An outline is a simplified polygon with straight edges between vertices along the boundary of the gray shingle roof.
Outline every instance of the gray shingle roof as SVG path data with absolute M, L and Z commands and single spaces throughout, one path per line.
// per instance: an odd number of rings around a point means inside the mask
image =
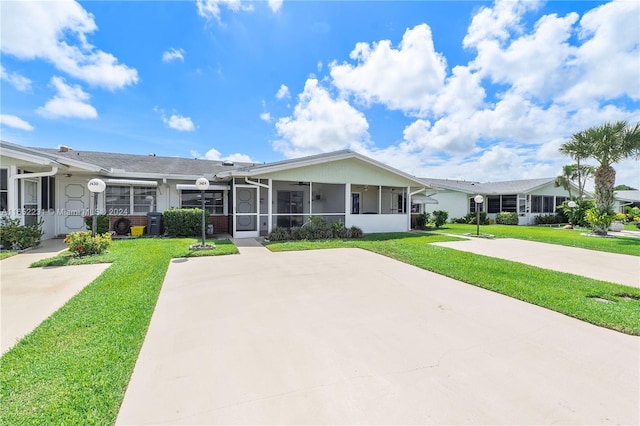
M 470 194 L 476 194 L 478 193 L 486 195 L 512 194 L 527 193 L 535 189 L 556 181 L 552 176 L 547 178 L 543 178 L 496 182 L 485 182 L 485 183 L 469 181 L 441 179 L 421 178 L 419 179 L 436 187 L 464 192 Z
M 145 173 L 179 175 L 208 175 L 253 165 L 250 163 L 236 163 L 232 166 L 224 165 L 222 161 L 218 161 L 172 157 L 166 157 L 147 155 L 140 155 L 71 150 L 66 152 L 61 152 L 57 149 L 43 148 L 30 148 L 44 154 L 81 161 L 102 167 L 107 170 L 113 170 L 114 174 L 127 173 Z

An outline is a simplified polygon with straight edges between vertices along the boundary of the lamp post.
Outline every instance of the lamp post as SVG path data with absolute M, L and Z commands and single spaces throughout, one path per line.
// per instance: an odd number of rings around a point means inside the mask
M 201 197 L 202 219 L 202 247 L 204 248 L 206 244 L 205 225 L 205 192 L 209 187 L 210 183 L 206 178 L 202 177 L 196 180 L 196 185 L 197 189 L 201 191 Z
M 479 194 L 474 197 L 476 211 L 477 221 L 477 236 L 479 236 L 480 220 L 480 209 L 479 205 L 483 204 L 484 199 L 482 195 Z
M 575 201 L 572 200 L 568 202 L 567 205 L 571 210 L 570 225 L 573 230 L 574 222 L 574 210 L 577 205 Z
M 97 223 L 98 194 L 104 191 L 106 187 L 105 182 L 98 178 L 94 178 L 89 181 L 87 185 L 90 192 L 94 193 L 94 203 L 92 225 L 92 237 L 96 237 Z

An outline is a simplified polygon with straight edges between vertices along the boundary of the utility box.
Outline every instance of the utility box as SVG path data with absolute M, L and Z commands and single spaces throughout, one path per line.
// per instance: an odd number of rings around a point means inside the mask
M 142 236 L 146 227 L 144 226 L 131 226 L 131 235 L 134 236 Z
M 147 235 L 159 236 L 163 235 L 162 213 L 158 212 L 148 212 L 147 215 Z

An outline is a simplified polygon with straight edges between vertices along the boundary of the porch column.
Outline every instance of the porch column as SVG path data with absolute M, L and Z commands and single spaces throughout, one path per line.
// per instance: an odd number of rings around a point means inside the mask
M 377 214 L 379 215 L 381 214 L 382 196 L 382 185 L 379 185 L 378 188 L 378 209 Z
M 351 212 L 351 183 L 345 183 L 345 226 L 347 227 L 351 226 L 350 220 Z
M 270 178 L 269 177 L 268 182 L 267 198 L 268 208 L 268 225 L 267 223 L 268 229 L 267 228 L 269 234 L 272 230 L 272 209 L 273 211 L 272 204 L 273 192 L 272 179 Z

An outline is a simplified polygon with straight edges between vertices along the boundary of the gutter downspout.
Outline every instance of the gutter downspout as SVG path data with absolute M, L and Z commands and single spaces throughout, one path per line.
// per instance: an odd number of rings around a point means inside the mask
M 54 176 L 59 170 L 58 166 L 52 166 L 52 170 L 45 172 L 30 173 L 16 174 L 9 177 L 9 188 L 11 188 L 14 195 L 8 204 L 9 212 L 16 212 L 20 209 L 17 205 L 18 197 L 16 184 L 18 179 L 33 178 Z M 57 219 L 54 219 L 55 223 L 54 224 L 55 229 L 57 229 Z M 40 185 L 40 191 L 41 189 L 41 183 Z

